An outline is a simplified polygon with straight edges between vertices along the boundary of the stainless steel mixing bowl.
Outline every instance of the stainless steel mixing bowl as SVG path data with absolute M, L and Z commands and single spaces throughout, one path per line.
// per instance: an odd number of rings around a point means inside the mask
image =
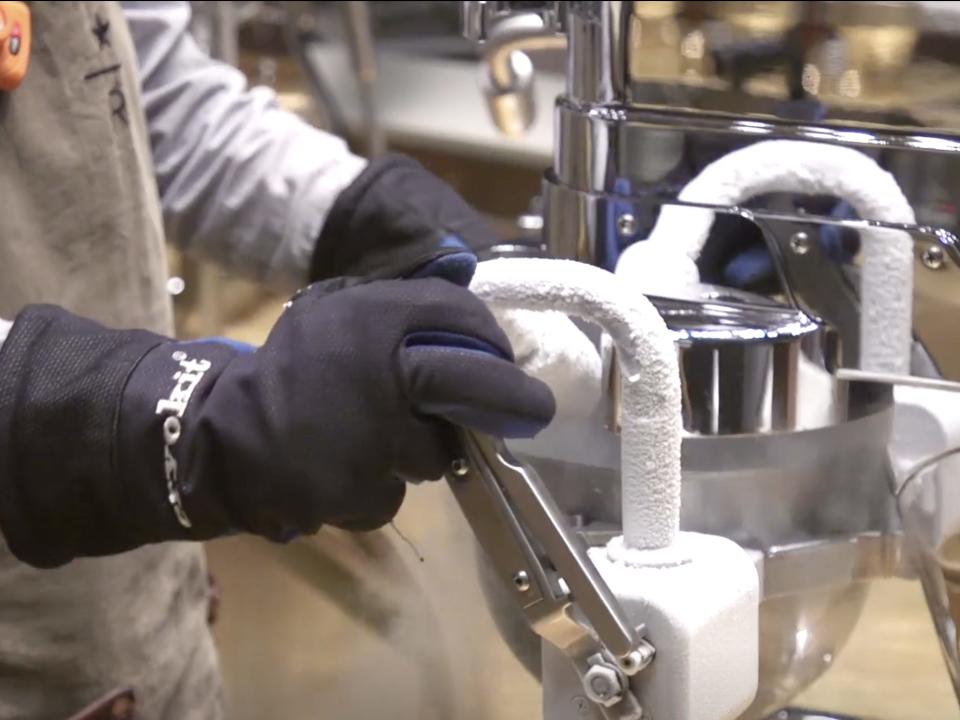
M 934 626 L 937 632 L 947 670 L 956 695 L 960 701 L 960 643 L 957 636 L 960 623 L 960 505 L 958 501 L 958 472 L 960 468 L 960 448 L 951 448 L 921 462 L 908 472 L 897 493 L 897 506 L 904 528 L 906 552 L 912 567 L 919 577 Z
M 816 430 L 755 435 L 691 437 L 684 439 L 682 528 L 725 535 L 756 552 L 763 585 L 761 613 L 761 675 L 758 696 L 743 720 L 757 720 L 781 708 L 828 668 L 855 626 L 866 597 L 869 578 L 890 574 L 897 542 L 888 535 L 891 512 L 886 444 L 891 417 L 882 394 L 861 398 L 859 418 Z M 619 485 L 616 467 L 616 437 L 602 432 L 574 437 L 572 428 L 542 443 L 521 443 L 523 458 L 536 468 L 564 510 L 572 516 L 589 542 L 599 545 L 612 535 L 619 523 Z M 502 637 L 532 674 L 539 673 L 539 640 L 524 627 L 509 590 L 479 558 L 480 583 Z M 559 460 L 560 447 L 567 449 L 568 457 Z M 571 462 L 577 455 L 593 464 Z
M 292 717 L 334 716 L 348 720 L 387 716 L 400 720 L 523 720 L 541 717 L 539 683 L 524 666 L 536 673 L 540 649 L 517 616 L 514 600 L 479 562 L 482 553 L 447 487 L 433 482 L 412 489 L 395 524 L 415 547 L 410 547 L 393 528 L 358 536 L 328 530 L 285 547 L 242 536 L 219 541 L 210 548 L 211 564 L 225 596 L 217 632 L 232 718 L 251 720 L 283 714 Z M 751 716 L 781 705 L 830 665 L 855 623 L 867 586 L 861 581 L 877 573 L 877 561 L 884 556 L 885 536 L 870 530 L 879 509 L 858 498 L 870 488 L 870 467 L 851 468 L 876 451 L 872 438 L 889 420 L 883 412 L 854 422 L 832 442 L 817 435 L 784 438 L 768 461 L 781 467 L 780 476 L 768 476 L 758 458 L 753 477 L 693 476 L 685 477 L 686 527 L 701 504 L 712 503 L 730 523 L 738 523 L 735 508 L 758 524 L 756 509 L 768 508 L 762 530 L 772 535 L 762 564 L 766 597 L 761 613 L 763 663 L 760 695 Z M 580 520 L 598 542 L 612 529 L 588 515 L 591 497 L 598 512 L 618 505 L 615 470 L 561 463 L 555 473 L 545 461 L 537 464 L 562 500 L 585 511 Z M 713 455 L 719 464 L 732 458 L 689 444 L 686 461 L 690 468 Z M 816 462 L 830 465 L 843 443 L 849 443 L 848 458 L 816 482 Z M 774 499 L 790 480 L 789 467 L 795 462 L 792 497 Z M 730 443 L 729 454 L 748 451 L 750 443 Z M 820 447 L 826 455 L 817 462 L 807 443 Z M 850 512 L 859 505 L 868 512 Z
M 864 582 L 795 593 L 791 595 L 765 599 L 760 614 L 760 682 L 757 698 L 744 716 L 744 720 L 767 717 L 782 707 L 819 677 L 830 665 L 836 655 L 846 643 L 859 617 L 866 598 L 868 586 Z
M 791 594 L 765 598 L 760 611 L 760 669 L 759 688 L 755 701 L 743 715 L 741 720 L 758 720 L 769 716 L 781 708 L 823 674 L 846 643 L 860 615 L 869 587 L 866 582 L 841 582 L 833 586 L 799 590 Z M 523 665 L 535 678 L 540 676 L 540 641 L 526 626 L 515 606 L 510 592 L 482 559 L 479 563 L 481 585 L 500 634 Z

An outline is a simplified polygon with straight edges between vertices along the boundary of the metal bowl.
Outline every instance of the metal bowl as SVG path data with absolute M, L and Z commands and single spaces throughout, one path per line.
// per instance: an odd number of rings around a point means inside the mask
M 861 611 L 871 578 L 888 575 L 895 562 L 896 541 L 890 536 L 891 500 L 886 446 L 892 414 L 884 406 L 863 402 L 855 419 L 822 428 L 792 432 L 715 436 L 689 436 L 684 440 L 682 525 L 683 529 L 725 535 L 756 553 L 763 589 L 760 623 L 761 641 L 761 676 L 757 698 L 743 719 L 754 720 L 782 708 L 828 668 L 851 634 Z M 616 436 L 598 430 L 585 437 L 582 424 L 578 428 L 557 426 L 548 437 L 513 448 L 537 470 L 563 509 L 573 518 L 590 544 L 601 544 L 619 528 L 619 479 Z M 502 637 L 532 675 L 539 675 L 539 643 L 514 609 L 512 595 L 490 572 L 481 557 L 478 562 L 481 586 Z
M 778 710 L 823 674 L 846 643 L 861 613 L 868 590 L 867 582 L 850 585 L 804 591 L 795 594 L 765 599 L 761 607 L 760 622 L 760 679 L 757 697 L 741 720 L 765 718 Z
M 859 617 L 867 595 L 868 583 L 860 583 L 817 589 L 764 599 L 760 612 L 760 677 L 757 697 L 740 720 L 759 720 L 767 717 L 781 708 L 823 674 L 846 643 Z M 478 563 L 481 586 L 500 635 L 530 674 L 538 679 L 540 674 L 540 639 L 530 631 L 516 606 L 514 595 L 506 588 L 481 557 Z

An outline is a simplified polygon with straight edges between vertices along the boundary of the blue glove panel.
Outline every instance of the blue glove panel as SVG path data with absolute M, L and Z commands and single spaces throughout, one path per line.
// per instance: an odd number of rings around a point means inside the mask
M 716 231 L 717 226 L 706 243 L 722 248 L 726 245 L 738 248 L 731 254 L 720 252 L 719 258 L 726 258 L 719 269 L 722 282 L 726 285 L 742 289 L 753 289 L 776 280 L 775 266 L 760 232 L 751 227 L 757 238 L 749 240 L 744 248 L 742 234 L 749 231 L 739 227 L 734 231 L 742 236 L 738 238 L 724 236 L 727 231 Z M 860 242 L 856 233 L 839 226 L 825 225 L 817 229 L 815 237 L 821 251 L 826 258 L 837 264 L 849 264 L 859 252 Z M 857 218 L 854 209 L 846 202 L 839 202 L 830 209 L 830 217 L 849 219 Z M 705 249 L 704 257 L 713 257 L 716 253 L 710 253 Z
M 413 279 L 418 279 L 435 277 L 447 280 L 463 287 L 467 287 L 472 279 L 477 263 L 477 257 L 471 253 L 465 252 L 446 255 L 431 261 L 413 272 L 408 278 Z
M 441 417 L 454 424 L 469 427 L 498 437 L 519 438 L 534 437 L 544 426 L 543 419 L 520 404 L 508 405 L 492 401 L 491 384 L 502 378 L 519 393 L 529 392 L 529 388 L 522 386 L 530 379 L 515 373 L 504 377 L 504 369 L 513 367 L 512 358 L 497 347 L 476 337 L 450 332 L 430 331 L 412 333 L 404 339 L 404 364 L 411 376 L 418 376 L 416 408 L 421 414 Z M 461 383 L 462 376 L 450 372 L 451 366 L 462 364 L 467 357 L 473 367 L 473 384 Z
M 751 247 L 735 256 L 724 266 L 722 276 L 725 285 L 738 288 L 752 287 L 773 276 L 775 272 L 774 264 L 765 244 Z
M 203 338 L 182 342 L 179 344 L 188 345 L 202 343 L 217 343 L 223 345 L 243 354 L 255 353 L 256 349 L 254 345 L 226 337 L 215 336 L 213 337 Z

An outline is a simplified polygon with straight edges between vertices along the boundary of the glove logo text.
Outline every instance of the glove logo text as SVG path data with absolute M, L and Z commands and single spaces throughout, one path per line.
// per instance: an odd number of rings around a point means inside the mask
M 156 408 L 156 415 L 173 414 L 178 418 L 182 418 L 194 390 L 211 366 L 210 361 L 204 360 L 189 359 L 183 351 L 173 352 L 172 359 L 178 362 L 180 370 L 173 375 L 173 379 L 177 381 L 169 396 L 158 401 Z
M 201 359 L 190 359 L 184 351 L 176 351 L 171 356 L 180 369 L 172 376 L 176 383 L 168 397 L 160 399 L 156 405 L 155 414 L 165 416 L 162 427 L 164 446 L 164 474 L 166 481 L 169 502 L 181 526 L 189 529 L 192 524 L 184 509 L 180 491 L 178 464 L 173 454 L 173 449 L 180 438 L 182 427 L 181 421 L 195 389 L 211 366 L 210 361 Z

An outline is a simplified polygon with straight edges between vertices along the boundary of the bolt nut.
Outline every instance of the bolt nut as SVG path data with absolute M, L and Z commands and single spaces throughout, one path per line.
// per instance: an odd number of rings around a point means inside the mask
M 790 236 L 789 245 L 793 253 L 799 255 L 804 255 L 808 253 L 811 247 L 811 243 L 809 235 L 805 232 L 797 232 Z
M 467 460 L 463 458 L 457 458 L 451 462 L 451 472 L 456 477 L 464 477 L 468 473 L 470 468 Z
M 637 649 L 625 656 L 618 659 L 618 663 L 621 670 L 628 676 L 633 676 L 648 667 L 653 660 L 655 655 L 655 649 L 651 644 L 641 641 Z
M 519 592 L 525 592 L 529 590 L 531 586 L 528 572 L 520 570 L 514 575 L 512 579 L 514 585 Z
M 593 701 L 605 707 L 610 707 L 621 700 L 623 688 L 618 674 L 613 668 L 602 665 L 593 665 L 583 677 L 583 686 L 588 697 Z
M 617 230 L 619 234 L 624 237 L 632 237 L 637 231 L 637 219 L 631 214 L 627 213 L 618 217 L 617 222 Z
M 928 245 L 923 251 L 921 257 L 922 262 L 925 267 L 930 270 L 939 270 L 944 266 L 945 256 L 943 248 L 938 245 Z

